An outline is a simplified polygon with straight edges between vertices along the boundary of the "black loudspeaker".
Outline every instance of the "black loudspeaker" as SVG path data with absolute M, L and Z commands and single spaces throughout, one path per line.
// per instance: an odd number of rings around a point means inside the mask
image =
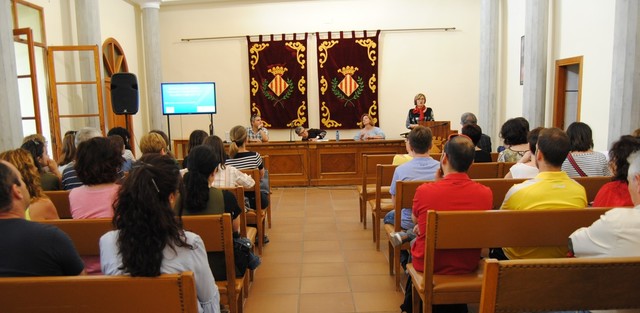
M 132 73 L 116 73 L 111 78 L 111 96 L 112 108 L 115 114 L 137 114 L 139 107 L 139 99 L 138 84 L 136 75 Z

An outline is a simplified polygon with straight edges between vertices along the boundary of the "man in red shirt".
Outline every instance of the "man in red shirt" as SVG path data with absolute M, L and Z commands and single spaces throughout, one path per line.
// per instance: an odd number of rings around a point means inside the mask
M 459 135 L 449 139 L 443 150 L 441 162 L 441 171 L 437 174 L 435 183 L 425 184 L 417 188 L 413 203 L 413 220 L 417 225 L 414 231 L 419 235 L 412 246 L 411 253 L 413 258 L 412 263 L 416 270 L 423 271 L 424 267 L 424 256 L 427 210 L 446 211 L 491 210 L 493 199 L 491 190 L 487 187 L 472 181 L 466 173 L 473 162 L 475 147 L 471 139 L 463 135 Z M 480 259 L 480 249 L 439 250 L 435 256 L 434 270 L 436 274 L 466 274 L 476 270 Z M 459 305 L 434 306 L 433 312 L 466 312 L 466 304 Z M 404 311 L 411 312 L 410 303 L 405 296 L 405 303 L 400 308 Z M 410 300 L 410 285 L 406 290 Z

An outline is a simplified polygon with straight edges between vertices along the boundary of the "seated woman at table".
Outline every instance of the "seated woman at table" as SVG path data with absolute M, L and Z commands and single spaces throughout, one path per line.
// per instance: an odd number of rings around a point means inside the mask
M 327 132 L 325 130 L 317 129 L 312 128 L 306 129 L 303 127 L 300 126 L 296 127 L 295 132 L 298 136 L 302 137 L 302 141 L 314 141 L 325 138 Z
M 426 107 L 426 97 L 423 93 L 418 93 L 414 98 L 414 108 L 409 110 L 408 115 L 406 121 L 406 125 L 407 129 L 411 129 L 419 125 L 419 122 L 424 121 L 434 121 L 433 109 Z
M 354 136 L 354 140 L 364 140 L 381 139 L 385 139 L 385 135 L 383 131 L 379 128 L 374 126 L 374 123 L 372 119 L 369 114 L 363 114 L 361 117 L 361 126 L 362 128 L 360 132 Z

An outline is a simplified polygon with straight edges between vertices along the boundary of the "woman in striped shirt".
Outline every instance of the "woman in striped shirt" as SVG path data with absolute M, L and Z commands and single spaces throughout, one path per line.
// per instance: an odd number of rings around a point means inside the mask
M 602 153 L 593 150 L 592 130 L 587 124 L 580 122 L 575 122 L 570 124 L 566 131 L 570 141 L 570 152 L 567 157 L 562 166 L 562 171 L 565 171 L 570 177 L 591 176 L 611 176 L 606 156 Z
M 245 127 L 239 125 L 232 128 L 229 133 L 231 142 L 229 148 L 229 159 L 226 160 L 226 165 L 230 165 L 238 169 L 254 169 L 256 168 L 260 170 L 261 178 L 265 176 L 265 171 L 261 155 L 256 152 L 247 150 L 246 146 L 248 139 L 247 131 Z M 268 195 L 265 191 L 261 191 L 261 205 L 263 209 L 269 206 L 269 199 Z M 253 193 L 244 193 L 249 199 L 249 203 L 252 208 L 255 208 L 255 200 L 253 197 Z

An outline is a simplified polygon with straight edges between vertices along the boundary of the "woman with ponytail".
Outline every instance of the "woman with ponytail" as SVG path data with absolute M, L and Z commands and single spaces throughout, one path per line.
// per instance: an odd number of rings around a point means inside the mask
M 119 192 L 118 197 L 113 206 L 115 213 L 113 219 L 115 229 L 102 236 L 100 242 L 102 272 L 106 275 L 126 275 L 145 277 L 151 277 L 166 273 L 193 271 L 196 278 L 196 289 L 201 312 L 212 313 L 220 313 L 220 295 L 208 262 L 205 246 L 201 238 L 196 234 L 183 230 L 180 215 L 176 218 L 173 207 L 178 198 L 177 194 L 183 191 L 179 170 L 174 160 L 168 156 L 151 153 L 143 156 L 133 167 Z
M 175 207 L 179 210 L 182 208 L 182 214 L 187 215 L 197 215 L 231 213 L 232 219 L 232 223 L 234 232 L 239 232 L 240 226 L 240 221 L 239 217 L 241 210 L 237 203 L 236 197 L 230 192 L 226 190 L 221 190 L 211 186 L 214 179 L 214 174 L 221 161 L 219 157 L 210 146 L 200 145 L 192 149 L 189 153 L 188 171 L 184 176 L 185 187 L 184 200 L 184 208 L 180 204 Z
M 226 160 L 226 165 L 230 165 L 238 169 L 254 169 L 256 168 L 260 170 L 261 178 L 265 177 L 265 171 L 262 159 L 259 153 L 247 150 L 246 146 L 248 139 L 246 128 L 239 125 L 234 127 L 230 131 L 230 138 L 231 142 L 229 146 L 229 159 Z M 261 180 L 261 186 L 263 190 L 261 194 L 261 205 L 264 210 L 269 204 L 269 198 L 266 192 L 268 183 Z M 244 195 L 249 198 L 251 208 L 255 208 L 255 200 L 252 192 L 248 192 Z

